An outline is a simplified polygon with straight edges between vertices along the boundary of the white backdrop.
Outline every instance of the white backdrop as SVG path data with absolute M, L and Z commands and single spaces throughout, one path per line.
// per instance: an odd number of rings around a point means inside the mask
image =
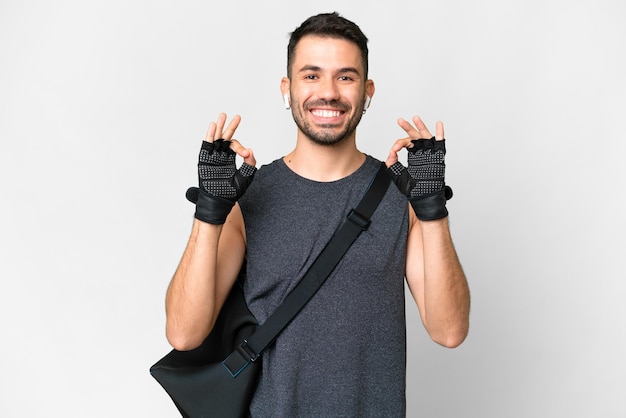
M 243 115 L 237 138 L 254 149 L 261 164 L 284 155 L 294 145 L 295 127 L 277 89 L 285 70 L 287 34 L 309 15 L 335 10 L 358 23 L 370 39 L 370 75 L 378 87 L 371 108 L 358 130 L 360 149 L 383 160 L 392 142 L 403 135 L 394 120 L 418 114 L 432 127 L 437 119 L 445 121 L 448 143 L 447 176 L 456 193 L 449 206 L 455 243 L 470 282 L 473 299 L 471 334 L 462 347 L 451 351 L 433 344 L 424 333 L 414 306 L 409 303 L 408 417 L 626 417 L 625 245 L 624 163 L 626 150 L 621 124 L 626 107 L 626 4 L 620 0 L 432 1 L 317 1 L 312 5 L 288 1 L 242 2 L 176 1 L 0 0 L 0 324 L 0 417 L 175 417 L 175 407 L 148 373 L 148 367 L 169 349 L 164 336 L 164 291 L 186 243 L 194 208 L 183 199 L 186 188 L 194 183 L 197 151 L 208 123 L 221 111 Z

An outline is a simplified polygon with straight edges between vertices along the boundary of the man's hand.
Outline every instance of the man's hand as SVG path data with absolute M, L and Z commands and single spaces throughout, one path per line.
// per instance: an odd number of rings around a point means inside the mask
M 448 216 L 446 201 L 452 197 L 452 189 L 445 185 L 445 144 L 443 122 L 436 122 L 436 135 L 433 137 L 423 122 L 417 115 L 413 119 L 415 127 L 403 119 L 398 119 L 398 125 L 410 136 L 396 141 L 392 147 L 386 162 L 390 175 L 401 192 L 407 196 L 418 218 L 425 221 L 439 219 Z M 408 152 L 408 168 L 404 167 L 398 160 L 398 153 L 402 148 L 406 148 Z
M 239 115 L 235 116 L 224 131 L 226 115 L 221 112 L 217 121 L 210 124 L 200 151 L 198 166 L 199 188 L 193 187 L 187 191 L 187 199 L 196 204 L 196 210 L 195 217 L 202 221 L 213 224 L 223 224 L 234 204 L 244 193 L 251 182 L 256 171 L 255 167 L 256 162 L 251 150 L 243 147 L 240 143 L 232 138 L 241 120 Z M 235 165 L 236 154 L 243 158 L 244 162 L 238 170 Z

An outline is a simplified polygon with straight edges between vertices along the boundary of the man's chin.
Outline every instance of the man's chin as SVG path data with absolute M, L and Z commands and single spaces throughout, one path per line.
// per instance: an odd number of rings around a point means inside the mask
M 298 124 L 298 120 L 294 118 L 302 133 L 303 133 L 314 143 L 319 145 L 334 146 L 344 141 L 354 130 L 345 125 L 345 123 L 337 123 L 315 124 L 310 121 L 305 124 Z
M 348 136 L 347 132 L 327 132 L 323 133 L 318 132 L 306 135 L 315 143 L 319 145 L 323 145 L 330 146 L 336 145 L 342 142 Z

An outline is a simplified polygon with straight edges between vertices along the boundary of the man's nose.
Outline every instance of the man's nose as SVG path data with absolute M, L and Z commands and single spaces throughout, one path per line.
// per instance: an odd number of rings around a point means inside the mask
M 318 94 L 319 98 L 329 101 L 336 100 L 340 98 L 339 90 L 335 79 L 324 79 L 320 84 Z

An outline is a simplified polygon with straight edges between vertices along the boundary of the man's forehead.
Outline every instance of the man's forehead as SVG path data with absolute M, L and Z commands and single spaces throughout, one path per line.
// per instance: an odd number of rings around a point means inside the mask
M 298 72 L 302 66 L 317 66 L 321 68 L 326 66 L 322 64 L 335 63 L 337 67 L 356 68 L 360 71 L 363 71 L 362 64 L 362 58 L 360 49 L 354 42 L 341 38 L 326 36 L 312 35 L 308 35 L 301 38 L 294 50 L 294 70 Z

